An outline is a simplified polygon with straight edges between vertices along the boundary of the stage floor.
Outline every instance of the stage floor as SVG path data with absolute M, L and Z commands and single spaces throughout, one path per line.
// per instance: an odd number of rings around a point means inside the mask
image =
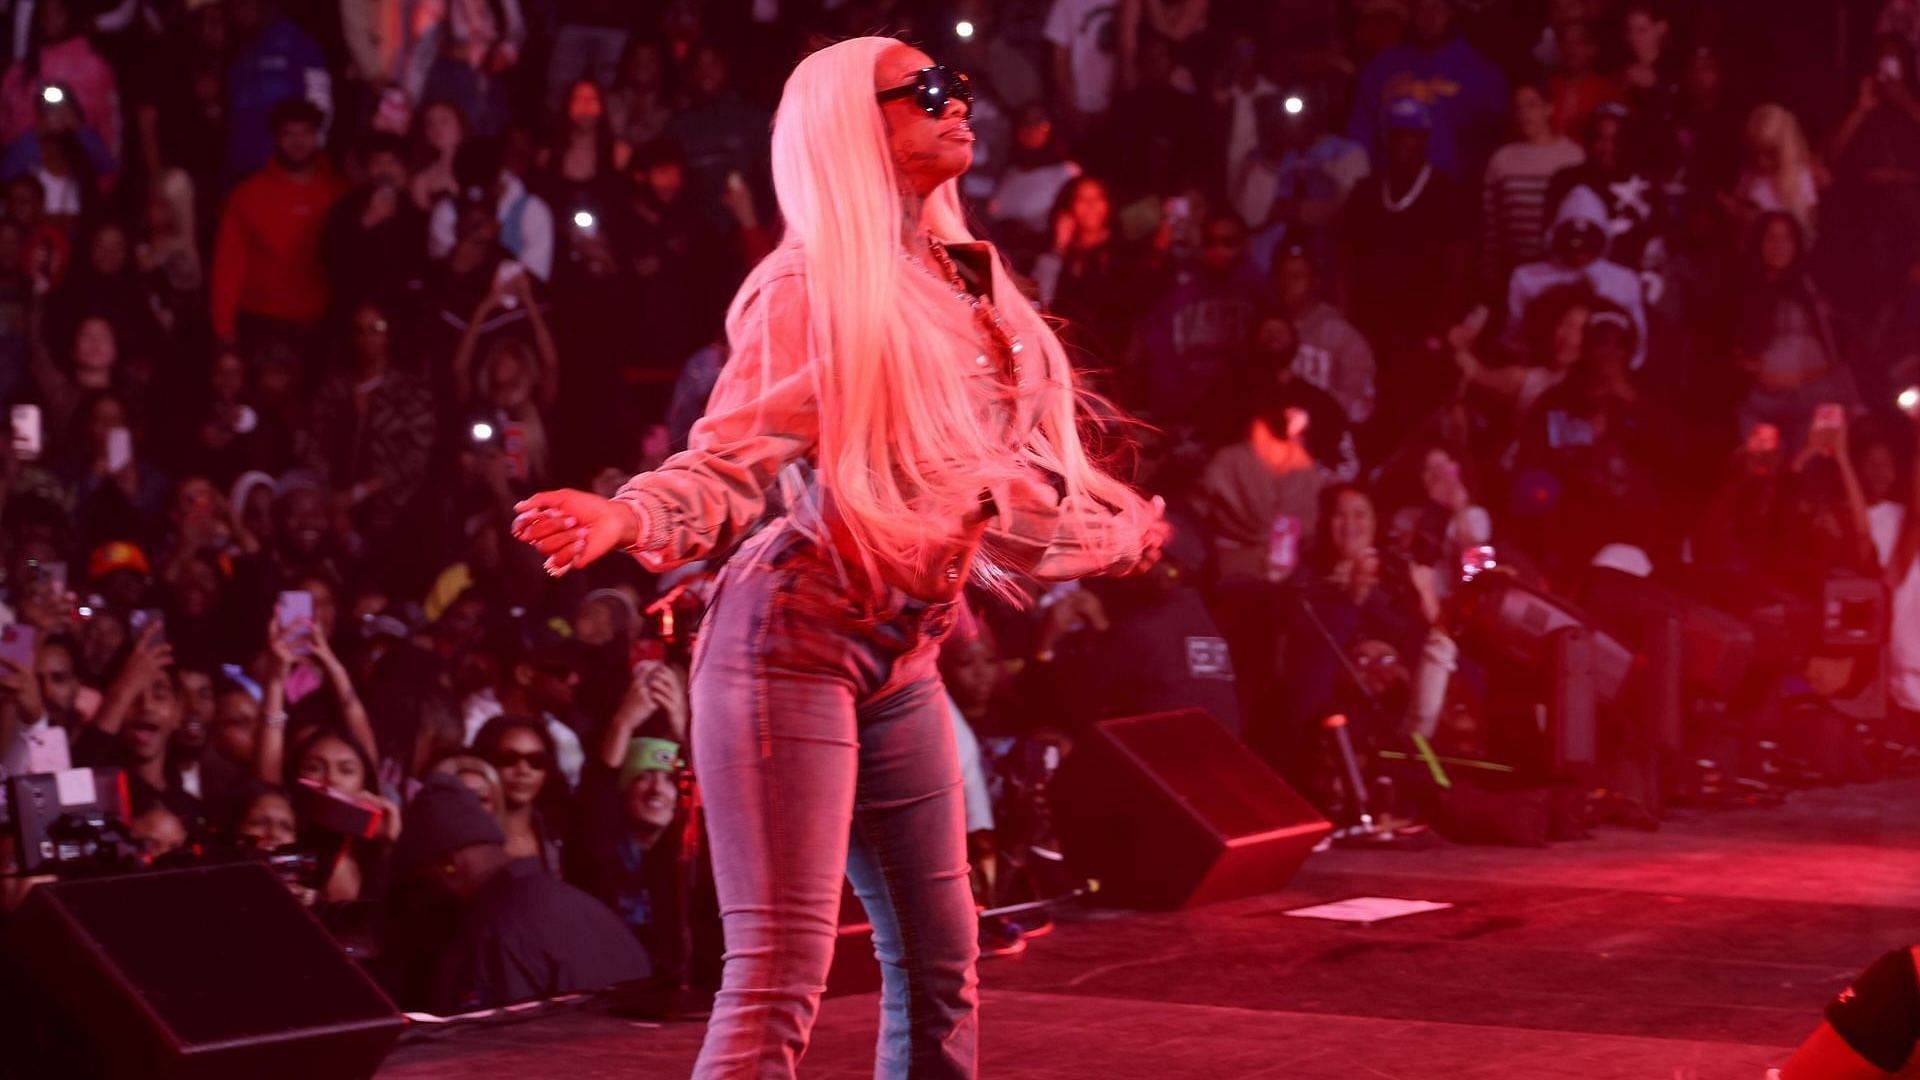
M 1604 829 L 1592 840 L 1530 850 L 1450 846 L 1420 853 L 1332 851 L 1313 856 L 1285 892 L 1181 913 L 1146 915 L 1076 909 L 1022 955 L 983 963 L 982 1076 L 994 1080 L 1260 1077 L 1293 1080 L 1500 1078 L 1604 1080 L 1760 1080 L 1815 1023 L 1822 1004 L 1886 948 L 1920 942 L 1920 779 L 1799 793 L 1782 808 L 1676 813 L 1658 834 Z M 469 1076 L 580 1079 L 686 1076 L 699 1044 L 700 1025 L 643 1025 L 583 1009 L 522 1022 L 449 1032 L 400 1046 L 379 1075 L 385 1080 L 426 1080 Z M 871 1076 L 875 997 L 864 994 L 826 1001 L 801 1076 L 845 1080 Z M 1365 894 L 1450 902 L 1454 908 L 1365 926 L 1283 917 L 1290 908 Z

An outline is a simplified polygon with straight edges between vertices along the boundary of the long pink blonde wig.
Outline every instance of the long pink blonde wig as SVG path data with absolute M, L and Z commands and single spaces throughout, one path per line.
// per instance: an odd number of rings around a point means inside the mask
M 1082 415 L 1092 420 L 1091 396 L 1079 387 L 1059 341 L 995 254 L 995 303 L 1024 346 L 1022 355 L 1042 396 L 1038 429 L 1023 448 L 1010 448 L 995 439 L 969 383 L 973 346 L 936 338 L 930 330 L 950 315 L 927 306 L 955 301 L 932 290 L 903 288 L 903 275 L 922 272 L 902 258 L 903 205 L 881 109 L 875 100 L 874 74 L 879 56 L 902 43 L 882 36 L 842 40 L 803 59 L 786 83 L 772 132 L 773 182 L 787 231 L 781 244 L 796 248 L 805 262 L 812 366 L 818 409 L 817 473 L 861 549 L 866 571 L 877 579 L 876 551 L 919 567 L 956 535 L 961 520 L 978 509 L 981 492 L 999 482 L 1029 477 L 1037 465 L 1065 479 L 1065 507 L 1136 506 L 1140 497 L 1089 461 L 1077 424 Z M 1063 513 L 1063 530 L 1109 533 L 1078 537 L 1096 548 L 1117 551 L 1139 542 L 1137 516 Z M 972 241 L 954 180 L 929 195 L 923 221 L 937 240 Z M 993 563 L 990 545 L 976 563 L 974 579 L 1017 605 L 1027 598 L 1017 582 Z M 758 270 L 743 284 L 728 315 L 729 337 L 739 343 L 743 309 L 761 285 Z

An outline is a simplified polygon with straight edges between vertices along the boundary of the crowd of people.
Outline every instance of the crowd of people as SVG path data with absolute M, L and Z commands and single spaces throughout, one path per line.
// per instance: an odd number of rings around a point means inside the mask
M 979 594 L 941 656 L 967 778 L 976 895 L 989 908 L 1061 888 L 1046 782 L 1094 720 L 1202 708 L 1331 813 L 1342 798 L 1322 723 L 1347 714 L 1372 746 L 1412 733 L 1448 754 L 1530 769 L 1545 759 L 1535 715 L 1551 686 L 1472 630 L 1473 574 L 1503 576 L 1637 649 L 1637 614 L 1607 615 L 1627 582 L 1751 628 L 1764 605 L 1812 606 L 1836 576 L 1878 583 L 1892 628 L 1871 661 L 1793 639 L 1687 719 L 1689 740 L 1760 730 L 1787 700 L 1806 706 L 1886 677 L 1892 726 L 1920 700 L 1920 515 L 1907 516 L 1920 374 L 1920 7 L 1901 0 L 1799 16 L 1713 0 L 987 0 L 707 3 L 667 0 L 9 0 L 0 47 L 0 398 L 11 408 L 1 509 L 0 766 L 15 776 L 73 766 L 123 769 L 145 855 L 309 851 L 295 889 L 408 1006 L 450 1011 L 634 979 L 713 985 L 720 949 L 689 761 L 686 662 L 716 561 L 655 575 L 622 558 L 555 582 L 507 532 L 515 501 L 542 487 L 615 488 L 685 447 L 729 348 L 721 325 L 734 287 L 782 235 L 769 177 L 768 126 L 783 74 L 812 47 L 856 32 L 895 31 L 970 77 L 976 162 L 961 184 L 972 218 L 1058 325 L 1082 377 L 1126 415 L 1099 436 L 1176 522 L 1167 557 L 1147 576 L 1039 588 L 1024 611 Z M 1045 916 L 984 921 L 983 951 L 1017 952 Z M 1625 705 L 1606 712 L 1606 747 L 1645 742 Z M 350 840 L 328 830 L 344 804 L 371 823 Z M 1624 816 L 1646 823 L 1656 801 L 1623 789 Z M 0 878 L 8 910 L 38 880 Z

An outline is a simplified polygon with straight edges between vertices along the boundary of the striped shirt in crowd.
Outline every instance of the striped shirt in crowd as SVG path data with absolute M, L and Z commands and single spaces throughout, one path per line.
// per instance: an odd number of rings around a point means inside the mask
M 1503 286 L 1513 268 L 1545 256 L 1545 229 L 1555 209 L 1545 205 L 1547 192 L 1554 173 L 1584 162 L 1584 152 L 1576 143 L 1562 136 L 1545 143 L 1515 142 L 1503 146 L 1490 158 L 1482 191 L 1484 264 L 1494 283 Z

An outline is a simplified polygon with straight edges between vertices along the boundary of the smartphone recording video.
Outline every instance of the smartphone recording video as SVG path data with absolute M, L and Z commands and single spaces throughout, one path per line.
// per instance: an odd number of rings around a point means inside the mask
M 0 629 L 0 657 L 16 671 L 31 672 L 34 668 L 34 659 L 36 632 L 33 626 L 15 623 Z
M 159 645 L 167 642 L 163 610 L 155 608 L 146 608 L 133 611 L 129 617 L 128 624 L 129 631 L 136 640 L 146 633 L 148 627 L 155 627 L 153 645 Z
M 308 590 L 288 590 L 280 593 L 275 610 L 276 620 L 283 633 L 291 633 L 297 655 L 304 655 L 311 651 L 311 624 L 314 614 L 313 596 Z
M 116 426 L 107 431 L 106 446 L 107 469 L 111 472 L 117 472 L 131 465 L 133 458 L 131 430 L 123 426 Z

